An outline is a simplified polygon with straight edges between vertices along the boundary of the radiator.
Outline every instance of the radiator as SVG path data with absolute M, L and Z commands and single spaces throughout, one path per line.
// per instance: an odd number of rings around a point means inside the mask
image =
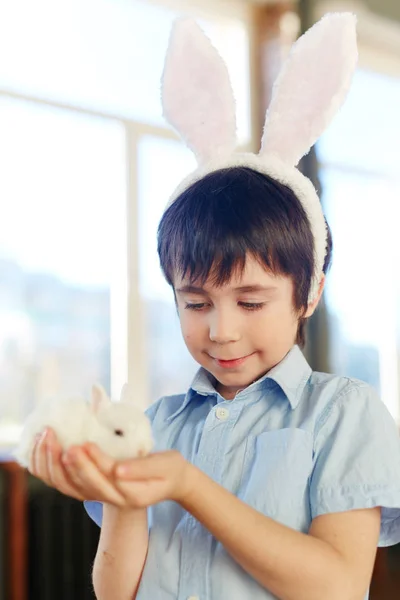
M 31 478 L 29 484 L 28 515 L 28 600 L 95 600 L 91 580 L 91 572 L 99 536 L 99 529 L 88 517 L 81 502 L 65 496 Z

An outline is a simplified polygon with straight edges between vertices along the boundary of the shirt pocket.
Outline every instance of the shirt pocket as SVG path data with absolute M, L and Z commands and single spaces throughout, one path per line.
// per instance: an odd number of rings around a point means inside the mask
M 245 502 L 266 515 L 289 526 L 299 529 L 307 530 L 310 522 L 309 489 L 309 480 L 313 466 L 313 439 L 311 434 L 301 429 L 289 428 L 265 432 L 257 436 L 249 437 L 246 450 L 245 463 L 245 469 L 240 497 Z

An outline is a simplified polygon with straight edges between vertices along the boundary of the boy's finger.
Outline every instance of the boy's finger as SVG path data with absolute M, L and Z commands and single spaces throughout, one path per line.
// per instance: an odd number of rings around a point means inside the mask
M 162 452 L 153 453 L 145 457 L 122 461 L 116 464 L 115 473 L 117 478 L 122 479 L 145 479 L 162 477 L 167 471 L 171 464 L 170 461 L 179 455 L 174 451 L 168 451 Z
M 46 437 L 47 431 L 45 430 L 42 434 L 40 438 L 36 443 L 33 449 L 31 463 L 32 461 L 32 474 L 41 479 L 48 485 L 50 484 L 50 478 L 48 468 L 47 460 L 46 441 Z
M 28 469 L 30 473 L 34 474 L 35 468 L 35 457 L 37 450 L 37 445 L 42 435 L 42 432 L 41 434 L 37 434 L 34 439 L 31 451 L 29 458 Z
M 165 483 L 158 480 L 137 480 L 133 481 L 117 480 L 116 485 L 117 488 L 124 496 L 128 500 L 130 504 L 139 508 L 149 506 L 157 502 L 161 499 L 165 498 Z
M 63 451 L 55 436 L 50 434 L 47 443 L 47 453 L 49 474 L 51 485 L 64 494 L 79 500 L 84 500 L 84 497 L 79 489 L 72 485 L 68 478 L 64 467 L 61 461 L 61 458 Z
M 120 506 L 125 506 L 125 499 L 106 476 L 101 472 L 97 466 L 81 448 L 71 448 L 68 452 L 63 454 L 62 460 L 67 472 L 69 478 L 74 486 L 85 492 L 86 499 L 99 500 Z
M 109 478 L 112 474 L 114 469 L 115 464 L 115 460 L 110 457 L 100 450 L 100 449 L 96 444 L 92 443 L 86 443 L 83 448 L 91 459 L 102 473 Z

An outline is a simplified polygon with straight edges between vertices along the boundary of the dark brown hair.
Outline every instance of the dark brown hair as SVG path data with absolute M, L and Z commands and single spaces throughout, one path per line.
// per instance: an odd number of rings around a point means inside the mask
M 299 200 L 291 189 L 268 176 L 246 167 L 235 167 L 214 172 L 204 177 L 182 193 L 164 213 L 158 228 L 158 251 L 162 270 L 168 283 L 173 287 L 174 274 L 178 273 L 192 281 L 205 282 L 211 274 L 215 285 L 222 285 L 229 281 L 234 271 L 243 271 L 247 253 L 256 257 L 265 268 L 276 274 L 290 276 L 294 284 L 294 307 L 300 314 L 296 343 L 303 346 L 305 342 L 305 320 L 300 316 L 306 310 L 314 266 L 314 243 L 307 216 Z M 327 253 L 325 258 L 324 273 L 328 270 L 331 261 L 332 243 L 330 231 L 327 224 Z

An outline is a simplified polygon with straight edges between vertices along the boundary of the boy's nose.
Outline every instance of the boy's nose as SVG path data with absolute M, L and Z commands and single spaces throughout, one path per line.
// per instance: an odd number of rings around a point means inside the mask
M 238 325 L 235 321 L 235 319 L 228 315 L 220 315 L 214 314 L 211 318 L 209 328 L 209 336 L 211 341 L 220 344 L 225 344 L 231 342 L 240 340 L 240 334 Z

